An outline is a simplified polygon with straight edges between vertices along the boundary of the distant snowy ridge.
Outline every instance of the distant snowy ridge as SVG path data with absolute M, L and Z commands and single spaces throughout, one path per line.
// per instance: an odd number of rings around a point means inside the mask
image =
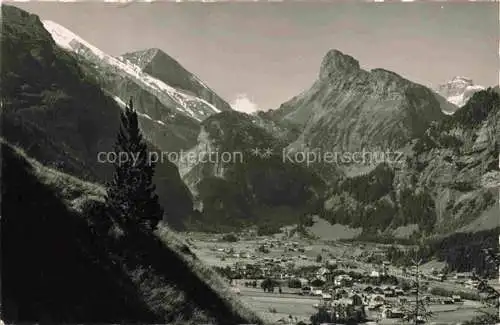
M 471 86 L 467 86 L 464 90 L 464 92 L 458 95 L 453 96 L 449 96 L 447 99 L 449 102 L 460 107 L 464 106 L 472 95 L 474 93 L 485 89 L 484 87 L 477 85 L 473 85 Z
M 46 20 L 42 22 L 45 28 L 51 35 L 56 43 L 60 47 L 81 55 L 85 55 L 85 50 L 89 51 L 100 61 L 99 64 L 110 66 L 125 74 L 133 80 L 157 96 L 160 101 L 168 106 L 174 106 L 179 112 L 196 120 L 201 121 L 209 116 L 220 112 L 220 110 L 210 103 L 203 99 L 189 94 L 170 86 L 146 73 L 142 72 L 140 67 L 123 58 L 119 59 L 107 54 L 64 27 L 52 21 Z
M 438 86 L 438 87 L 435 91 L 442 96 L 449 102 L 459 107 L 464 106 L 474 93 L 485 89 L 485 87 L 479 85 L 475 85 L 471 79 L 466 77 L 460 76 L 456 76 L 451 80 L 444 84 Z M 445 112 L 448 114 L 452 114 L 451 112 Z

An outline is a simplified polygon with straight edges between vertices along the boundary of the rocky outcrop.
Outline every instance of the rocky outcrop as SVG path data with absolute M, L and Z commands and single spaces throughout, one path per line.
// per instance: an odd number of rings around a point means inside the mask
M 331 189 L 331 195 L 324 206 L 323 217 L 330 221 L 362 228 L 369 233 L 387 232 L 391 234 L 393 230 L 406 225 L 418 225 L 419 230 L 418 235 L 450 234 L 456 231 L 470 231 L 492 229 L 500 226 L 497 213 L 491 212 L 498 209 L 497 197 L 500 186 L 500 173 L 498 169 L 498 153 L 500 138 L 500 97 L 492 88 L 475 94 L 468 103 L 453 115 L 438 123 L 432 123 L 423 136 L 413 141 L 411 149 L 407 150 L 399 164 L 380 165 L 367 174 L 345 179 Z
M 500 97 L 492 88 L 474 94 L 465 106 L 461 108 L 449 119 L 438 125 L 433 126 L 425 136 L 417 142 L 412 162 L 418 176 L 418 185 L 431 189 L 438 209 L 438 221 L 437 226 L 441 232 L 445 232 L 464 227 L 482 217 L 489 209 L 495 205 L 500 185 L 500 172 L 498 172 L 498 159 L 500 140 Z
M 298 223 L 300 218 L 315 212 L 322 197 L 322 181 L 304 166 L 283 161 L 281 150 L 288 144 L 286 136 L 276 136 L 275 131 L 280 128 L 269 121 L 265 121 L 258 117 L 234 111 L 228 111 L 210 117 L 203 122 L 197 146 L 187 152 L 179 165 L 179 169 L 184 180 L 194 194 L 197 206 L 202 212 L 200 218 L 192 222 L 190 226 L 207 230 L 226 230 L 233 229 L 246 225 L 271 225 L 277 229 L 284 224 Z

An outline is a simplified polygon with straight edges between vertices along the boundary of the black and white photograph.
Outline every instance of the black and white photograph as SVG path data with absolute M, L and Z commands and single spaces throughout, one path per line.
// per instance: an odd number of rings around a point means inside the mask
M 0 324 L 342 325 L 492 325 L 500 323 L 500 87 L 500 9 L 498 1 L 359 1 L 355 0 L 209 1 L 64 1 L 3 1 L 1 5 L 0 68 L 1 215 L 0 220 Z

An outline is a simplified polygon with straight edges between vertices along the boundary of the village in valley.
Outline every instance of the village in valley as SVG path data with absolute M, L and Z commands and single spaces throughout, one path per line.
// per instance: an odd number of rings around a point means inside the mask
M 387 258 L 388 245 L 370 243 L 366 244 L 343 240 L 326 240 L 312 236 L 307 237 L 291 234 L 290 229 L 285 227 L 280 234 L 259 236 L 254 228 L 239 233 L 218 235 L 201 233 L 185 233 L 190 248 L 201 260 L 215 268 L 230 284 L 231 291 L 273 324 L 315 324 L 313 316 L 321 312 L 334 313 L 338 319 L 351 319 L 357 323 L 376 324 L 403 324 L 410 310 L 415 310 L 416 301 L 424 307 L 411 323 L 432 324 L 461 324 L 477 315 L 481 307 L 478 289 L 479 282 L 469 273 L 448 273 L 445 263 L 436 261 L 405 267 L 394 266 Z

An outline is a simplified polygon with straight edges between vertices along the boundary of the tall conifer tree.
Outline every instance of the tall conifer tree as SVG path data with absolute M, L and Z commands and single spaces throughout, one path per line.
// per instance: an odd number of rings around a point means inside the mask
M 158 197 L 155 193 L 155 186 L 152 181 L 154 173 L 155 164 L 150 161 L 147 145 L 143 137 L 139 128 L 137 114 L 133 107 L 132 98 L 129 104 L 121 114 L 121 124 L 114 150 L 121 161 L 117 160 L 114 164 L 115 170 L 112 181 L 108 184 L 107 191 L 107 206 L 114 217 L 121 221 L 127 228 L 139 226 L 144 226 L 148 229 L 152 229 L 163 217 L 163 210 L 158 201 Z

